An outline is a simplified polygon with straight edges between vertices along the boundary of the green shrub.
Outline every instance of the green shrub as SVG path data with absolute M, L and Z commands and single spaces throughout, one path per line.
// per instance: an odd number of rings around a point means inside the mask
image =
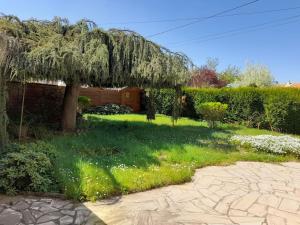
M 215 88 L 184 88 L 183 93 L 184 102 L 183 103 L 182 116 L 193 118 L 197 118 L 200 116 L 196 112 L 196 107 L 205 102 L 220 102 L 224 104 L 228 104 L 228 109 L 224 118 L 224 122 L 231 122 L 243 124 L 250 127 L 254 127 L 270 129 L 290 133 L 300 134 L 300 118 L 299 114 L 300 94 L 300 90 L 293 88 L 284 88 L 280 87 L 264 88 L 245 87 L 241 88 L 223 88 L 219 89 Z M 174 94 L 169 89 L 165 89 L 156 94 L 156 102 L 159 113 L 170 115 L 172 108 L 171 99 L 173 99 Z
M 185 113 L 181 116 L 185 116 L 195 118 L 199 118 L 199 114 L 197 112 L 196 107 L 205 102 L 221 102 L 219 98 L 219 89 L 213 88 L 200 88 L 202 89 L 196 88 L 191 88 L 187 89 L 184 89 L 184 93 L 186 101 L 183 107 L 183 113 Z M 200 93 L 199 89 L 200 90 L 202 91 Z
M 265 109 L 266 121 L 269 125 L 272 130 L 283 132 L 299 133 L 300 131 L 300 102 L 287 96 L 282 96 L 276 95 L 274 96 L 270 96 L 265 103 Z
M 133 110 L 129 106 L 113 104 L 107 104 L 107 105 L 90 108 L 85 111 L 85 113 L 94 114 L 104 115 L 121 114 L 128 114 L 132 112 Z
M 154 101 L 156 112 L 156 113 L 168 115 L 172 115 L 173 107 L 176 96 L 175 90 L 173 89 L 160 89 L 158 90 L 154 90 Z
M 227 104 L 223 104 L 219 102 L 205 102 L 207 103 L 202 103 L 198 105 L 196 105 L 196 110 L 198 114 L 202 115 L 203 119 L 206 120 L 211 128 L 215 127 L 216 123 L 216 122 L 221 121 L 223 120 L 228 106 Z
M 53 162 L 55 158 L 55 152 L 52 146 L 44 142 L 38 142 L 25 145 L 21 145 L 13 144 L 9 145 L 5 152 L 1 152 L 0 167 L 0 191 L 9 194 L 15 194 L 20 191 L 27 191 L 42 192 L 51 191 L 55 185 L 53 173 Z

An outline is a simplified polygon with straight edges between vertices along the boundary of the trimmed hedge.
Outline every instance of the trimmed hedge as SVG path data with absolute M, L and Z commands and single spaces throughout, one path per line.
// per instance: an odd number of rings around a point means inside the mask
M 242 88 L 223 88 L 219 89 L 213 88 L 186 88 L 183 90 L 184 96 L 182 115 L 183 116 L 194 118 L 199 118 L 199 116 L 196 112 L 195 108 L 205 102 L 220 102 L 228 105 L 228 110 L 225 117 L 226 122 L 243 124 L 250 127 L 264 128 L 282 132 L 300 134 L 300 89 L 279 87 L 265 88 L 246 87 Z M 170 99 L 174 98 L 174 94 L 169 89 L 161 89 L 156 96 L 156 105 L 160 107 L 158 112 L 169 115 L 172 110 L 172 104 L 169 105 Z

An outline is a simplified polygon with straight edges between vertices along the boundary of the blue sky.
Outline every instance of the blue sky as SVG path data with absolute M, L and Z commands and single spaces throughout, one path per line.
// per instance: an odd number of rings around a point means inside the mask
M 220 60 L 219 70 L 223 69 L 230 64 L 243 68 L 247 62 L 260 63 L 268 66 L 278 82 L 296 81 L 300 82 L 300 0 L 261 0 L 256 3 L 230 13 L 240 14 L 298 7 L 298 9 L 250 15 L 239 15 L 224 17 L 219 17 L 203 21 L 190 26 L 160 35 L 151 37 L 152 40 L 174 51 L 184 52 L 198 65 L 204 64 L 208 57 L 216 57 Z M 192 21 L 183 19 L 205 17 L 250 1 L 249 0 L 123 0 L 16 0 L 0 0 L 0 12 L 15 15 L 23 19 L 33 18 L 42 19 L 51 19 L 55 16 L 66 17 L 73 23 L 82 18 L 87 18 L 96 22 L 100 27 L 107 29 L 112 27 L 131 29 L 145 36 L 151 35 Z M 246 27 L 256 28 L 250 31 L 246 29 L 238 33 L 225 33 L 234 29 L 242 29 Z M 252 27 L 261 24 L 273 22 L 261 27 Z M 297 16 L 289 21 L 281 19 Z M 177 21 L 162 22 L 161 20 L 173 20 Z M 161 22 L 144 23 L 155 20 Z

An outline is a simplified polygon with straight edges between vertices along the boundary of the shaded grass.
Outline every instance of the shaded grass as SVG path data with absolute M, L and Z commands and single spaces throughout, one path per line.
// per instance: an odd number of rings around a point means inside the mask
M 172 125 L 171 118 L 159 114 L 154 122 L 146 122 L 145 115 L 115 115 L 107 116 L 85 115 L 95 128 L 79 135 L 69 135 L 61 137 L 56 137 L 49 141 L 56 147 L 59 156 L 56 165 L 56 173 L 63 192 L 71 198 L 93 200 L 119 194 L 140 191 L 162 186 L 181 183 L 190 180 L 196 168 L 211 165 L 227 165 L 241 160 L 246 161 L 279 162 L 291 160 L 297 160 L 292 156 L 282 156 L 256 152 L 245 149 L 238 149 L 229 143 L 228 139 L 235 134 L 270 134 L 270 131 L 251 129 L 240 126 L 224 124 L 215 129 L 209 129 L 205 123 L 184 118 L 180 119 L 174 128 Z

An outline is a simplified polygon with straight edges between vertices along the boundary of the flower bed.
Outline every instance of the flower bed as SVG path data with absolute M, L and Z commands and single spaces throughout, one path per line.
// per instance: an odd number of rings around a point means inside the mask
M 271 152 L 274 153 L 283 154 L 292 153 L 298 155 L 296 156 L 300 156 L 300 139 L 296 138 L 286 135 L 278 136 L 270 135 L 266 135 L 248 136 L 234 135 L 230 140 L 235 143 L 237 143 L 242 146 L 248 146 L 253 148 L 259 151 Z

